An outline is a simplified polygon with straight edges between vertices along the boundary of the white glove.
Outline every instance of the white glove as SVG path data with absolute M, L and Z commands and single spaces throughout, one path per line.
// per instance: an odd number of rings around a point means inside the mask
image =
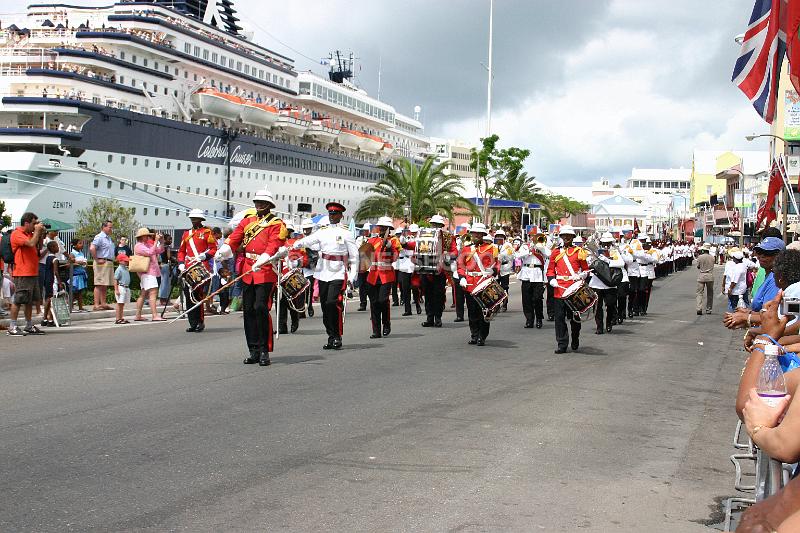
M 214 256 L 216 260 L 220 261 L 232 258 L 233 254 L 231 247 L 227 244 L 222 244 L 218 249 Z
M 468 284 L 466 278 L 460 278 L 459 283 L 462 288 L 466 289 Z
M 558 283 L 556 279 L 554 278 L 549 281 L 549 285 L 554 288 L 556 288 L 558 287 Z
M 207 254 L 204 252 L 202 252 L 195 256 L 195 260 L 199 262 L 201 261 L 205 261 L 207 258 Z
M 178 268 L 179 272 L 184 272 L 185 268 L 185 264 L 182 263 L 178 265 Z
M 261 253 L 255 261 L 252 267 L 251 272 L 258 272 L 264 264 L 268 263 L 271 258 L 270 254 L 265 253 Z

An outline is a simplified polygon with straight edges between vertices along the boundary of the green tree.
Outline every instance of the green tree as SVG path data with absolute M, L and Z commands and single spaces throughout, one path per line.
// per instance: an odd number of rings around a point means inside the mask
M 10 216 L 6 212 L 6 207 L 4 202 L 0 200 L 0 229 L 7 227 L 11 225 L 11 220 Z
M 113 222 L 113 232 L 115 241 L 122 236 L 130 236 L 139 225 L 134 215 L 134 209 L 123 207 L 118 200 L 109 198 L 93 198 L 88 208 L 77 211 L 76 215 L 79 222 L 76 231 L 76 237 L 84 239 L 92 239 L 100 230 L 104 221 L 109 220 Z
M 536 194 L 532 200 L 542 205 L 541 210 L 542 217 L 551 223 L 557 223 L 561 218 L 585 212 L 590 208 L 589 204 L 584 203 L 565 196 L 549 193 L 544 194 Z
M 490 211 L 489 204 L 492 198 L 499 196 L 497 186 L 503 178 L 521 174 L 525 159 L 530 155 L 530 150 L 513 147 L 502 149 L 497 148 L 499 136 L 495 134 L 481 139 L 481 150 L 471 150 L 471 157 L 470 168 L 475 171 L 478 177 L 478 194 L 483 198 L 483 221 L 488 224 Z
M 498 180 L 495 186 L 495 189 L 498 196 L 504 199 L 529 203 L 535 201 L 538 190 L 539 190 L 535 183 L 535 177 L 529 176 L 525 171 L 517 173 L 511 173 Z M 497 211 L 497 213 L 501 220 L 509 220 L 513 228 L 521 228 L 521 219 L 522 213 L 520 209 L 502 209 Z
M 405 207 L 410 204 L 411 212 L 407 218 L 410 223 L 422 223 L 435 214 L 442 214 L 452 221 L 456 209 L 462 209 L 474 214 L 478 213 L 475 206 L 462 196 L 463 187 L 458 176 L 444 174 L 450 162 L 435 164 L 434 157 L 428 157 L 421 166 L 404 159 L 396 160 L 392 165 L 384 164 L 379 166 L 386 173 L 369 191 L 369 195 L 362 202 L 355 215 L 358 221 L 387 215 L 396 218 L 406 218 Z

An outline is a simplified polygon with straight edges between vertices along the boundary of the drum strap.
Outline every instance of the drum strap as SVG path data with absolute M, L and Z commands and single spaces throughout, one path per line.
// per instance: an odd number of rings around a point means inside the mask
M 561 257 L 563 260 L 572 277 L 576 276 L 574 269 L 569 260 L 568 254 L 566 250 L 565 250 Z

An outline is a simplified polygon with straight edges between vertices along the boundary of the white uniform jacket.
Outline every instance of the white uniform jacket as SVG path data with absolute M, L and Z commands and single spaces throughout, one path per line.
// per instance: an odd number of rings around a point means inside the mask
M 321 281 L 327 281 L 347 279 L 352 281 L 356 279 L 358 272 L 359 255 L 357 246 L 349 230 L 339 225 L 332 225 L 320 229 L 314 233 L 299 240 L 294 243 L 293 248 L 309 247 L 308 248 L 318 247 L 319 257 L 314 275 L 315 278 Z
M 516 278 L 521 281 L 526 281 L 544 283 L 546 280 L 545 274 L 547 265 L 546 266 L 547 259 L 550 255 L 551 251 L 544 246 L 535 247 L 531 244 L 522 244 L 518 250 L 514 253 L 514 258 L 521 260 L 521 268 Z M 541 256 L 541 258 L 532 252 L 531 247 Z

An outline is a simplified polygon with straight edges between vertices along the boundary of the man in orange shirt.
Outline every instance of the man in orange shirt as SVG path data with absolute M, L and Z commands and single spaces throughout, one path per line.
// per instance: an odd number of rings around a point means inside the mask
M 572 311 L 567 305 L 563 298 L 566 290 L 576 283 L 582 283 L 588 276 L 587 252 L 582 248 L 573 245 L 576 231 L 570 226 L 566 225 L 561 227 L 560 236 L 564 243 L 563 248 L 552 252 L 547 271 L 547 276 L 550 286 L 554 288 L 555 306 L 555 326 L 557 345 L 556 354 L 562 354 L 567 352 L 567 344 L 569 339 L 567 323 L 568 316 L 571 324 L 571 346 L 573 351 L 579 349 L 579 337 L 581 326 L 579 321 L 574 320 Z
M 38 222 L 38 218 L 33 212 L 27 212 L 22 215 L 20 225 L 11 233 L 11 246 L 14 253 L 13 278 L 16 290 L 11 308 L 10 324 L 7 336 L 44 335 L 44 332 L 32 323 L 32 311 L 33 303 L 42 299 L 38 275 L 39 263 L 39 251 L 45 232 L 45 226 Z M 20 329 L 17 324 L 20 307 L 25 305 L 25 312 L 26 328 Z
M 372 247 L 372 260 L 366 280 L 370 306 L 372 329 L 371 339 L 379 338 L 390 335 L 391 329 L 389 299 L 392 286 L 396 280 L 396 275 L 392 264 L 398 257 L 402 247 L 398 238 L 391 235 L 393 227 L 392 218 L 384 216 L 379 218 L 377 225 L 379 234 L 367 240 Z

